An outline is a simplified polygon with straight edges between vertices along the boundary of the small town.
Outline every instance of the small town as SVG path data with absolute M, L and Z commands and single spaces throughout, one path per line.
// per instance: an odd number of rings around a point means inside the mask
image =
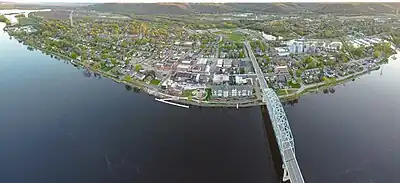
M 45 183 L 49 182 L 154 183 L 394 183 L 400 183 L 400 112 L 400 88 L 396 84 L 400 75 L 400 0 L 373 1 L 315 0 L 311 1 L 251 0 L 242 1 L 232 0 L 141 0 L 0 0 L 0 111 L 2 166 L 1 177 L 4 182 Z
M 25 14 L 9 15 L 3 16 L 7 24 L 6 31 L 14 38 L 27 45 L 29 49 L 36 49 L 57 58 L 67 59 L 73 64 L 130 86 L 135 87 L 164 99 L 177 101 L 194 105 L 215 106 L 249 106 L 262 104 L 262 94 L 254 64 L 257 64 L 268 83 L 268 87 L 273 88 L 281 100 L 292 100 L 312 91 L 334 92 L 333 86 L 374 70 L 378 70 L 395 51 L 395 46 L 398 39 L 391 28 L 390 32 L 380 27 L 387 28 L 386 24 L 400 19 L 384 18 L 374 18 L 368 21 L 371 25 L 377 27 L 372 30 L 352 29 L 342 25 L 356 24 L 361 20 L 334 20 L 323 16 L 310 18 L 306 17 L 269 16 L 249 13 L 243 14 L 224 14 L 218 23 L 205 21 L 202 25 L 184 22 L 178 23 L 165 17 L 152 21 L 142 17 L 135 19 L 129 17 L 104 13 L 43 11 L 31 13 L 27 18 Z M 250 21 L 261 20 L 267 21 L 267 25 L 277 30 L 262 31 L 240 24 L 236 24 L 231 20 Z M 284 24 L 293 24 L 289 33 L 280 27 Z M 212 19 L 211 15 L 203 15 L 202 20 Z M 312 28 L 322 26 L 326 29 L 317 31 Z M 85 18 L 91 16 L 104 17 L 99 19 Z M 297 30 L 299 22 L 303 23 L 301 30 Z M 343 35 L 337 35 L 338 27 Z

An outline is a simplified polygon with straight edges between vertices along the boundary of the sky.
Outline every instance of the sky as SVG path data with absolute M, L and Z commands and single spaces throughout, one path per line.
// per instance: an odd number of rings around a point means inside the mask
M 57 2 L 68 3 L 66 2 L 75 3 L 97 3 L 112 2 L 139 3 L 144 3 L 165 2 L 213 2 L 217 3 L 232 2 L 282 2 L 399 2 L 400 4 L 400 0 L 0 0 L 1 1 L 8 1 L 20 3 L 27 3 L 48 2 Z

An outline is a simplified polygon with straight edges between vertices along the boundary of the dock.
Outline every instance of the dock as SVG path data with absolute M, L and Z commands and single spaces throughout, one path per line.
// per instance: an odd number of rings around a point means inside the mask
M 185 108 L 189 108 L 189 106 L 187 105 L 179 104 L 168 101 L 161 99 L 155 98 L 155 100 L 161 102 L 172 105 Z

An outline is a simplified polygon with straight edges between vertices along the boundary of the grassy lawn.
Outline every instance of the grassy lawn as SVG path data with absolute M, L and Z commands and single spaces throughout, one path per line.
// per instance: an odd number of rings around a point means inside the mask
M 31 18 L 21 18 L 23 17 L 19 18 L 18 17 L 19 25 L 23 26 L 28 25 L 35 25 L 39 23 L 35 20 Z
M 295 92 L 295 90 L 287 90 L 287 91 L 284 89 L 279 89 L 275 91 L 277 92 L 276 93 L 278 96 L 290 94 Z
M 293 88 L 300 88 L 301 86 L 301 84 L 297 82 L 298 83 L 291 82 L 293 81 L 288 81 L 288 85 Z
M 159 85 L 161 81 L 156 79 L 154 79 L 150 81 L 150 84 L 155 85 Z
M 195 90 L 184 90 L 183 92 L 183 96 L 186 97 L 192 96 L 192 92 Z
M 278 96 L 284 95 L 288 94 L 285 92 L 287 91 L 283 89 L 279 89 L 277 90 L 276 91 L 276 92 Z
M 241 41 L 242 39 L 246 39 L 245 38 L 243 35 L 236 33 L 230 33 L 232 34 L 228 34 L 228 38 L 233 41 Z
M 101 69 L 102 70 L 106 72 L 107 72 L 114 68 L 115 67 L 108 67 L 102 64 Z

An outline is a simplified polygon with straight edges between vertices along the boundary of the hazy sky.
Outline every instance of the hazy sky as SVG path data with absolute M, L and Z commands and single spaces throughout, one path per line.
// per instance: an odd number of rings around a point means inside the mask
M 37 2 L 69 2 L 74 3 L 78 2 L 83 3 L 91 3 L 112 2 L 118 2 L 135 3 L 139 3 L 148 2 L 146 3 L 155 2 L 400 2 L 400 0 L 380 0 L 382 1 L 376 0 L 285 0 L 233 0 L 0 0 L 1 1 L 9 1 L 22 3 Z

